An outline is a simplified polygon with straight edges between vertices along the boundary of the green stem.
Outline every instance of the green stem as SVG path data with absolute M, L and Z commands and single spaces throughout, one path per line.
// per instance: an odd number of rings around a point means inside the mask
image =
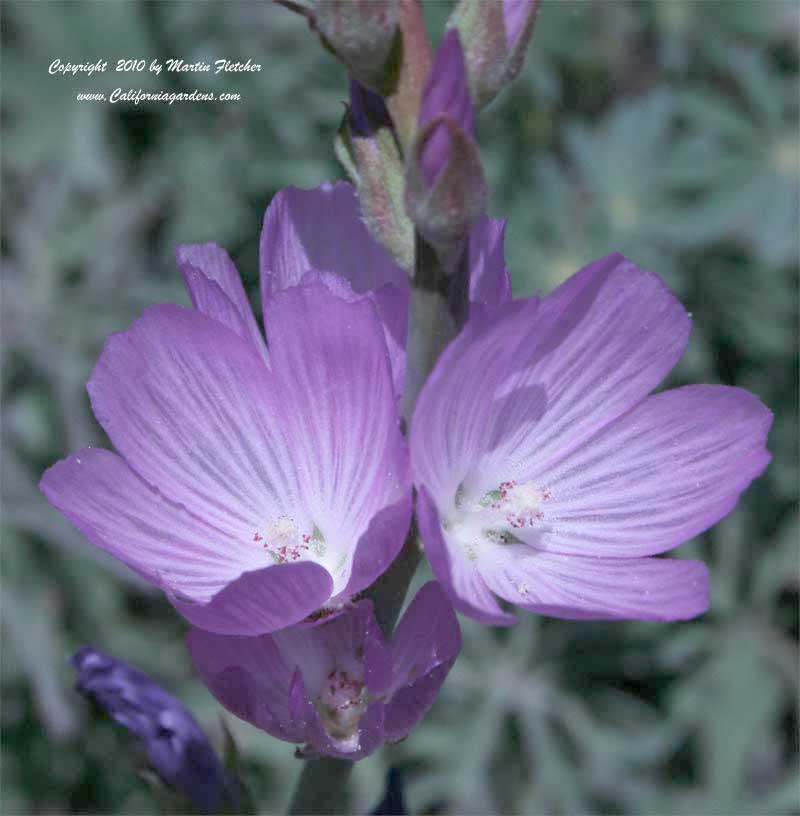
M 354 764 L 352 761 L 324 757 L 305 761 L 289 810 L 289 814 L 342 814 L 348 812 L 349 797 L 347 784 Z

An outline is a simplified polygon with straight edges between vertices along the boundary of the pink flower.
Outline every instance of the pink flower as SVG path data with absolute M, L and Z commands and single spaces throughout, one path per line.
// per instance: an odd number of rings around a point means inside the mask
M 741 389 L 723 386 L 689 386 L 648 396 L 678 361 L 687 344 L 690 318 L 657 276 L 643 271 L 619 254 L 589 264 L 543 300 L 529 299 L 478 311 L 440 359 L 419 396 L 411 431 L 412 472 L 419 491 L 417 518 L 432 568 L 459 610 L 484 623 L 511 624 L 516 619 L 500 609 L 495 596 L 542 614 L 568 618 L 686 619 L 702 613 L 709 604 L 708 571 L 701 562 L 654 558 L 712 526 L 734 508 L 740 494 L 771 460 L 764 445 L 773 415 L 756 397 Z
M 384 641 L 373 615 L 371 601 L 361 601 L 333 620 L 312 628 L 299 626 L 256 638 L 220 636 L 196 629 L 189 633 L 188 643 L 197 671 L 220 703 L 238 716 L 278 738 L 291 742 L 308 744 L 309 749 L 322 754 L 354 760 L 368 755 L 385 742 L 401 741 L 428 711 L 460 650 L 461 636 L 453 609 L 437 583 L 430 582 L 421 588 L 400 622 L 389 644 Z
M 40 485 L 47 498 L 97 546 L 116 556 L 151 583 L 165 591 L 176 608 L 197 626 L 219 633 L 256 635 L 286 627 L 323 608 L 338 608 L 385 571 L 403 544 L 410 515 L 410 486 L 405 445 L 400 432 L 392 364 L 400 367 L 404 349 L 400 340 L 389 350 L 386 341 L 392 330 L 393 306 L 381 311 L 383 291 L 404 280 L 361 231 L 361 259 L 371 261 L 364 277 L 349 284 L 326 265 L 329 257 L 308 250 L 326 233 L 318 220 L 312 236 L 272 229 L 268 217 L 262 242 L 266 345 L 257 326 L 236 269 L 225 251 L 213 244 L 184 247 L 177 254 L 195 309 L 166 305 L 150 307 L 130 329 L 110 337 L 88 384 L 94 414 L 119 452 L 86 448 L 47 470 Z M 340 260 L 352 262 L 349 213 L 343 212 L 338 232 Z

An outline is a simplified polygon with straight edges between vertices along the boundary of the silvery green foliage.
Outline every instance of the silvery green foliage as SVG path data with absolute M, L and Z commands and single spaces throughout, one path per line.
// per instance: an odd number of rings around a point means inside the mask
M 695 318 L 690 348 L 672 380 L 734 383 L 758 394 L 774 410 L 773 463 L 733 516 L 682 552 L 709 560 L 714 582 L 712 613 L 698 621 L 679 625 L 576 623 L 527 617 L 510 631 L 493 631 L 464 622 L 465 649 L 427 720 L 408 740 L 359 764 L 354 775 L 355 812 L 367 812 L 379 798 L 387 764 L 402 765 L 410 812 L 783 813 L 797 809 L 797 298 L 797 7 L 792 3 L 755 0 L 736 3 L 545 3 L 522 75 L 478 124 L 494 215 L 509 215 L 507 256 L 518 296 L 548 290 L 590 259 L 617 249 L 664 275 Z M 107 334 L 127 327 L 146 303 L 186 302 L 172 256 L 175 243 L 216 240 L 228 246 L 254 292 L 258 231 L 265 204 L 281 185 L 311 186 L 339 174 L 331 147 L 347 93 L 346 77 L 296 16 L 265 3 L 12 3 L 4 5 L 3 92 L 3 523 L 3 812 L 155 812 L 149 789 L 115 757 L 125 748 L 112 724 L 91 715 L 71 687 L 67 656 L 88 640 L 156 675 L 190 707 L 221 747 L 218 705 L 191 674 L 180 621 L 164 601 L 92 548 L 46 505 L 34 486 L 45 466 L 71 449 L 105 442 L 89 413 L 84 384 Z M 47 77 L 46 65 L 58 55 L 254 59 L 265 64 L 262 74 L 171 77 L 168 88 L 240 92 L 240 105 L 123 108 L 74 104 L 70 97 L 87 83 Z M 228 717 L 260 812 L 280 812 L 300 767 L 285 745 Z M 134 86 L 162 88 L 167 80 L 141 73 Z M 434 2 L 429 15 L 441 28 L 450 8 Z M 95 90 L 127 84 L 107 74 Z

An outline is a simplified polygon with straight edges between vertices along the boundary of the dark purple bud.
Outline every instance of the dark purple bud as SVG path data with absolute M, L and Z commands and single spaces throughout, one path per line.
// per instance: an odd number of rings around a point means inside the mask
M 349 85 L 350 97 L 350 105 L 349 109 L 351 126 L 355 134 L 366 137 L 373 136 L 382 127 L 391 127 L 391 119 L 383 99 L 381 96 L 367 88 L 351 76 Z
M 320 0 L 315 5 L 315 24 L 324 41 L 361 83 L 377 90 L 387 87 L 391 80 L 392 68 L 391 54 L 394 46 L 398 41 L 398 25 L 400 17 L 400 0 Z
M 468 84 L 464 55 L 457 30 L 449 30 L 445 36 L 436 54 L 435 59 L 423 91 L 418 122 L 419 133 L 423 131 L 436 120 L 440 120 L 427 138 L 425 147 L 420 156 L 420 162 L 426 178 L 431 186 L 443 171 L 450 157 L 450 141 L 447 127 L 441 120 L 445 118 L 473 139 L 475 134 L 475 117 Z
M 464 44 L 465 56 L 470 87 L 475 106 L 479 110 L 486 106 L 517 76 L 523 65 L 526 50 L 530 40 L 539 6 L 538 0 L 503 0 L 499 2 L 485 2 L 481 0 L 461 0 L 448 22 L 448 27 L 458 30 Z
M 75 654 L 71 661 L 78 674 L 77 690 L 93 699 L 120 724 L 131 731 L 143 741 L 153 768 L 165 782 L 185 794 L 199 810 L 205 813 L 217 812 L 223 802 L 226 783 L 223 768 L 206 735 L 183 704 L 147 675 L 124 662 L 111 657 L 90 647 L 84 647 Z

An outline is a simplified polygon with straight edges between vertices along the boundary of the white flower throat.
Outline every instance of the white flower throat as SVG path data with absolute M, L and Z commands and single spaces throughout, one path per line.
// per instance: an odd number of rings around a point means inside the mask
M 292 518 L 282 515 L 275 517 L 269 518 L 263 528 L 254 532 L 253 542 L 266 550 L 276 563 L 287 563 L 310 559 L 315 560 L 324 556 L 327 548 L 324 537 L 315 525 L 306 532 L 302 531 Z
M 544 506 L 551 498 L 550 491 L 531 482 L 520 483 L 510 480 L 501 483 L 497 488 L 486 493 L 477 501 L 472 500 L 460 486 L 455 499 L 455 513 L 444 521 L 443 526 L 446 531 L 462 548 L 470 560 L 476 560 L 480 546 L 487 543 L 495 545 L 522 543 L 516 533 L 526 528 L 534 528 L 545 520 Z

